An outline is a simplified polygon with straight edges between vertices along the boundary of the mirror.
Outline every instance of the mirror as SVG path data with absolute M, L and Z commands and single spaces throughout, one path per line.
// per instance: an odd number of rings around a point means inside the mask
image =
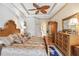
M 74 31 L 72 32 L 76 33 L 79 27 L 79 13 L 75 13 L 77 14 L 74 14 L 68 17 L 63 19 L 62 22 L 62 28 L 64 32 L 69 32 Z

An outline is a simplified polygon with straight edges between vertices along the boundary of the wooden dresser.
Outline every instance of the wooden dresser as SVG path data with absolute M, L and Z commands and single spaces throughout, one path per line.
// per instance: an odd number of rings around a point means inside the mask
M 76 45 L 79 44 L 79 39 L 77 35 L 71 35 L 63 33 L 59 33 L 61 32 L 57 33 L 56 32 L 55 40 L 55 44 L 58 49 L 66 56 L 72 55 L 71 52 L 71 47 L 72 45 Z

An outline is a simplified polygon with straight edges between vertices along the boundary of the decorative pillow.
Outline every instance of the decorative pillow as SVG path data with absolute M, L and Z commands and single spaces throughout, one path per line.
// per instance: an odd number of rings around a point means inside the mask
M 27 41 L 28 40 L 30 40 L 26 37 L 23 37 L 22 41 L 23 43 Z
M 17 34 L 18 38 L 21 39 L 23 38 L 22 34 L 18 33 Z
M 29 40 L 31 36 L 30 33 L 24 33 L 24 36 L 28 38 Z
M 12 38 L 13 35 L 12 34 L 8 36 L 8 37 L 12 43 L 14 40 L 13 36 Z
M 24 36 L 26 35 L 21 34 L 17 34 L 20 39 L 23 43 L 28 40 L 28 37 Z
M 20 37 L 16 34 L 14 34 L 13 37 L 15 42 L 18 43 L 22 43 L 21 37 Z
M 18 43 L 22 43 L 20 39 L 17 34 L 13 34 L 12 39 L 13 37 L 14 42 Z

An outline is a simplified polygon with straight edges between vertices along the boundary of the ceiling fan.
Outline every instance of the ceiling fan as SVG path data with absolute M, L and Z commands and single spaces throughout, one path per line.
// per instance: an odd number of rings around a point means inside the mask
M 29 11 L 33 11 L 36 10 L 35 14 L 38 14 L 40 12 L 44 14 L 48 13 L 47 12 L 46 10 L 51 7 L 48 5 L 40 6 L 35 3 L 33 3 L 33 6 L 37 9 L 29 9 Z

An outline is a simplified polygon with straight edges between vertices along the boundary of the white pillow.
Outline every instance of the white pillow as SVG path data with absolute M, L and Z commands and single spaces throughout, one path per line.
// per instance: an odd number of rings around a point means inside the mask
M 12 43 L 8 37 L 0 37 L 0 44 L 4 44 L 6 46 L 12 45 L 10 44 Z
M 0 44 L 1 44 L 5 43 L 1 40 L 3 39 L 0 39 Z

